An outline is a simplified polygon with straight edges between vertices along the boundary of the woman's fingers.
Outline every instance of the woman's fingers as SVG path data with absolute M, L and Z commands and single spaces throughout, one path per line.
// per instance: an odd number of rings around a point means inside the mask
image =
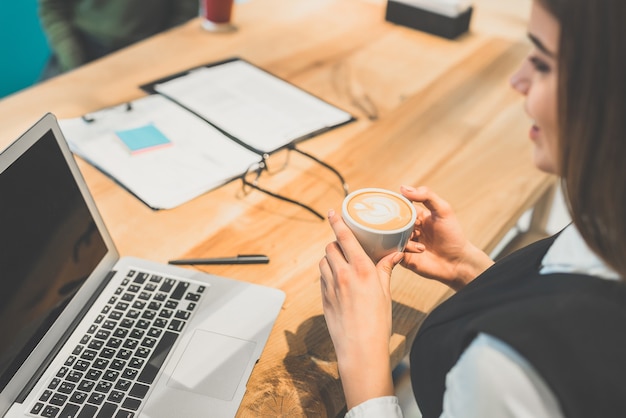
M 430 211 L 432 215 L 444 217 L 451 213 L 451 208 L 447 201 L 446 201 L 433 192 L 427 187 L 423 186 L 416 188 L 408 186 L 401 186 L 401 193 L 410 200 L 421 203 Z
M 409 241 L 405 247 L 405 251 L 415 253 L 419 253 L 424 252 L 426 248 L 424 244 L 416 241 Z
M 367 256 L 362 247 L 352 232 L 345 223 L 341 217 L 341 216 L 331 209 L 328 214 L 329 222 L 337 239 L 337 242 L 347 262 L 352 263 L 355 258 L 359 259 Z

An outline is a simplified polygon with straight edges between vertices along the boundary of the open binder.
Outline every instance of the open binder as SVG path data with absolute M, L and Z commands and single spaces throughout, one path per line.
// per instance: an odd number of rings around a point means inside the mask
M 233 58 L 191 69 L 141 86 L 149 95 L 126 104 L 104 109 L 76 118 L 59 120 L 60 125 L 73 152 L 112 178 L 153 209 L 170 209 L 243 175 L 256 164 L 261 164 L 269 154 L 354 120 L 352 115 L 320 99 L 240 58 Z

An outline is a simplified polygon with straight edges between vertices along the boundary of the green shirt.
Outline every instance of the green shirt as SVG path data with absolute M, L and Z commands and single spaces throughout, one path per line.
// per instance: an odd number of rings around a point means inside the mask
M 62 70 L 65 71 L 81 65 L 88 61 L 88 56 L 81 38 L 81 32 L 97 42 L 105 49 L 111 51 L 118 49 L 189 20 L 198 15 L 199 0 L 39 0 L 39 16 L 50 45 L 58 59 Z

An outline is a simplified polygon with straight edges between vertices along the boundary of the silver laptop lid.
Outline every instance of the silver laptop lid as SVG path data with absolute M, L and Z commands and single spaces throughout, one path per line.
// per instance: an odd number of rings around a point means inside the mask
M 106 281 L 108 273 L 119 257 L 72 155 L 53 115 L 49 113 L 0 154 L 0 302 L 0 416 L 4 413 L 45 365 L 47 359 L 70 329 L 82 310 Z

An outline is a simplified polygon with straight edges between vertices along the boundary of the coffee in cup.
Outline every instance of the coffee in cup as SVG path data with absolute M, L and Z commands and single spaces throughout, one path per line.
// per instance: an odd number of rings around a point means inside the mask
M 399 251 L 403 251 L 412 233 L 416 218 L 416 210 L 412 203 L 402 195 L 388 190 L 376 188 L 366 188 L 352 192 L 344 199 L 342 207 L 342 217 L 366 252 L 375 263 L 388 254 Z

